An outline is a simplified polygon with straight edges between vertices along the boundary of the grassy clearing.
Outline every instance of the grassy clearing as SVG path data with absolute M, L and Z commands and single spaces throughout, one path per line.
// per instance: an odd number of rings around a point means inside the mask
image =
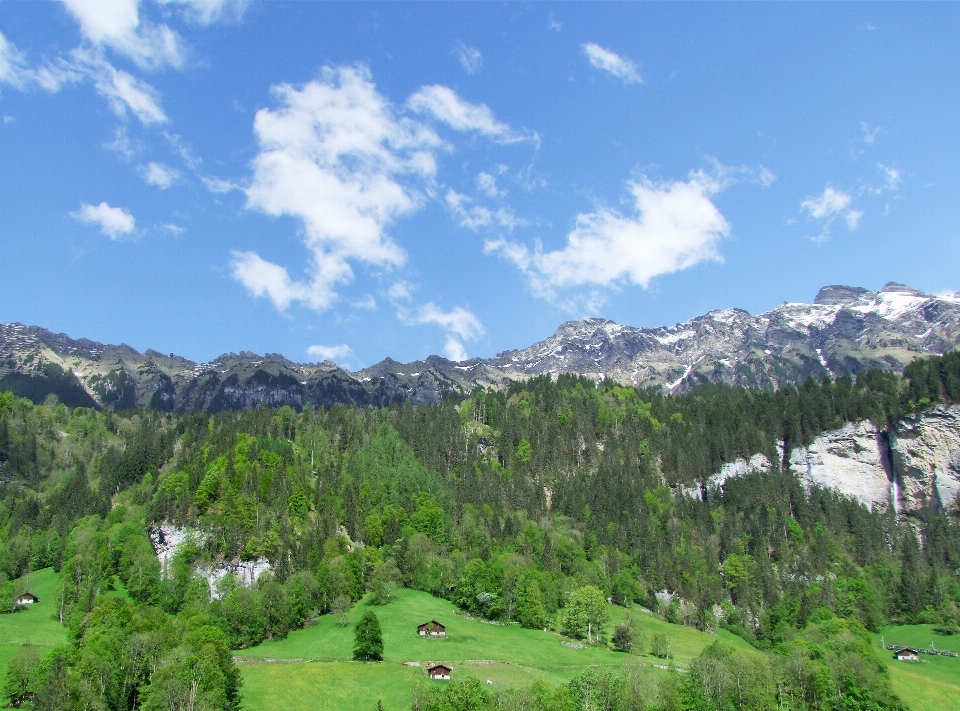
M 12 614 L 0 614 L 0 680 L 4 679 L 8 660 L 14 656 L 20 646 L 27 643 L 39 646 L 45 651 L 67 642 L 67 630 L 59 624 L 55 616 L 56 610 L 56 590 L 58 575 L 50 567 L 25 576 L 27 590 L 38 596 L 40 601 Z
M 379 698 L 388 710 L 409 708 L 411 683 L 425 673 L 423 667 L 403 667 L 402 662 L 445 662 L 454 668 L 454 679 L 469 675 L 493 682 L 493 689 L 529 684 L 540 677 L 553 684 L 565 682 L 588 667 L 619 668 L 629 657 L 596 645 L 574 650 L 561 644 L 561 637 L 555 633 L 524 629 L 516 625 L 495 625 L 458 616 L 453 604 L 418 591 L 400 590 L 392 604 L 375 608 L 385 639 L 385 661 L 380 664 L 364 664 L 348 661 L 352 653 L 353 623 L 368 608 L 362 601 L 348 615 L 348 625 L 341 629 L 333 615 L 322 616 L 314 626 L 291 633 L 287 639 L 267 642 L 237 653 L 244 677 L 244 706 L 251 711 L 274 709 L 322 709 L 365 710 L 375 708 Z M 653 635 L 662 631 L 670 637 L 675 664 L 684 668 L 703 648 L 718 638 L 685 627 L 670 625 L 645 613 L 612 608 L 615 624 L 631 616 L 643 633 L 646 653 Z M 448 639 L 423 639 L 416 634 L 416 625 L 434 618 L 446 625 Z M 741 649 L 753 649 L 737 637 L 721 631 L 721 638 Z M 664 662 L 644 653 L 638 659 L 649 664 Z
M 881 652 L 886 655 L 893 689 L 910 707 L 912 711 L 960 711 L 960 658 L 938 657 L 921 655 L 921 663 L 899 662 L 892 659 L 892 652 Z M 942 636 L 934 634 L 931 625 L 886 626 L 880 633 L 873 635 L 879 648 L 882 640 L 889 644 L 927 648 L 934 646 L 938 649 L 960 652 L 960 635 Z

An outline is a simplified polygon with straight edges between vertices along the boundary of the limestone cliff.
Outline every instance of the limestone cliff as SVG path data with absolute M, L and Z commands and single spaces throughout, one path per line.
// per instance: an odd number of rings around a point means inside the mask
M 885 510 L 892 506 L 899 514 L 918 515 L 925 511 L 943 512 L 960 510 L 960 406 L 940 407 L 903 420 L 890 430 L 882 430 L 869 421 L 850 423 L 839 429 L 823 434 L 807 447 L 792 449 L 788 461 L 789 467 L 806 485 L 832 489 L 858 500 L 873 510 Z M 755 455 L 750 461 L 738 460 L 724 466 L 708 483 L 719 487 L 728 478 L 745 475 L 751 471 L 768 469 L 770 465 L 762 455 Z

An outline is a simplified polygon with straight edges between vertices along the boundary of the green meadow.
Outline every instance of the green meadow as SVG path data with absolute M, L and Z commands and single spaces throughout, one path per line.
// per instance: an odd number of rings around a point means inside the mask
M 16 653 L 20 646 L 27 643 L 41 647 L 42 653 L 67 642 L 67 629 L 61 626 L 56 618 L 56 590 L 58 577 L 51 567 L 25 575 L 26 589 L 40 598 L 39 602 L 25 607 L 16 613 L 0 615 L 0 683 L 5 676 L 7 663 Z
M 899 662 L 892 659 L 892 652 L 885 651 L 894 691 L 907 702 L 912 711 L 960 711 L 960 658 L 920 655 L 921 662 Z M 960 635 L 942 636 L 934 633 L 931 625 L 887 626 L 874 637 L 879 648 L 882 639 L 887 645 L 893 644 L 905 646 L 950 650 L 960 653 Z
M 650 665 L 667 663 L 646 653 L 653 635 L 662 632 L 670 638 L 674 664 L 682 668 L 717 638 L 682 626 L 671 625 L 642 612 L 612 608 L 614 625 L 631 616 L 644 639 L 643 655 L 627 655 L 614 652 L 601 645 L 574 649 L 563 645 L 557 633 L 525 629 L 515 625 L 496 625 L 458 615 L 453 604 L 418 591 L 401 589 L 390 605 L 373 608 L 378 616 L 384 636 L 384 663 L 352 663 L 353 623 L 368 608 L 363 600 L 349 612 L 347 625 L 341 629 L 334 615 L 322 616 L 313 626 L 293 632 L 284 640 L 266 642 L 236 654 L 244 677 L 244 707 L 251 711 L 313 709 L 371 710 L 381 699 L 386 709 L 409 709 L 412 685 L 418 677 L 425 678 L 425 662 L 443 662 L 454 669 L 453 679 L 469 676 L 491 681 L 493 690 L 528 684 L 540 678 L 555 684 L 567 681 L 588 667 L 617 668 L 630 657 Z M 435 618 L 446 626 L 447 639 L 428 639 L 417 636 L 416 625 Z M 740 639 L 721 630 L 721 639 L 749 652 L 752 648 Z M 419 667 L 403 666 L 404 662 L 419 662 Z

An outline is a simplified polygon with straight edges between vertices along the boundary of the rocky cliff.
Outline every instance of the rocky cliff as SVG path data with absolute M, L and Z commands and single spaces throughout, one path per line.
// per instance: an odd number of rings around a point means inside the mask
M 598 318 L 564 323 L 552 337 L 521 350 L 503 352 L 492 358 L 454 362 L 435 356 L 405 365 L 388 358 L 368 368 L 352 373 L 331 362 L 298 364 L 276 354 L 225 354 L 207 364 L 150 350 L 142 354 L 126 345 L 112 346 L 18 324 L 0 324 L 0 386 L 39 402 L 52 393 L 68 405 L 120 409 L 137 406 L 179 411 L 235 409 L 265 405 L 326 406 L 338 403 L 378 407 L 397 402 L 434 402 L 449 394 L 465 394 L 477 387 L 493 387 L 547 373 L 572 373 L 680 393 L 707 381 L 765 389 L 800 383 L 808 377 L 851 375 L 874 367 L 899 371 L 914 358 L 941 353 L 960 347 L 960 295 L 928 295 L 908 286 L 890 283 L 878 292 L 840 285 L 821 288 L 812 304 L 788 303 L 756 316 L 739 309 L 717 310 L 671 327 L 634 328 Z
M 888 431 L 879 429 L 869 421 L 850 423 L 839 429 L 823 434 L 807 447 L 793 449 L 789 454 L 788 466 L 806 485 L 832 489 L 858 500 L 874 511 L 892 508 L 900 514 L 919 515 L 926 511 L 940 512 L 960 510 L 960 406 L 940 407 L 904 420 Z M 728 478 L 744 475 L 754 470 L 767 471 L 772 465 L 763 455 L 755 455 L 750 461 L 740 460 L 727 464 L 708 482 L 708 486 L 720 486 Z

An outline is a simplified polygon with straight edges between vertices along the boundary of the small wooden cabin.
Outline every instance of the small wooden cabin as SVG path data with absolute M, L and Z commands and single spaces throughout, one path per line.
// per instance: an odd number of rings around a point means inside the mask
M 19 605 L 26 605 L 35 603 L 39 602 L 39 598 L 35 595 L 31 593 L 27 592 L 19 596 L 16 602 Z
M 431 679 L 440 680 L 450 680 L 452 671 L 452 669 L 442 664 L 437 664 L 428 666 L 427 673 Z
M 899 661 L 919 661 L 919 650 L 907 647 L 897 648 L 894 654 L 894 658 Z
M 445 626 L 434 620 L 419 625 L 417 629 L 420 636 L 435 637 L 446 637 Z

